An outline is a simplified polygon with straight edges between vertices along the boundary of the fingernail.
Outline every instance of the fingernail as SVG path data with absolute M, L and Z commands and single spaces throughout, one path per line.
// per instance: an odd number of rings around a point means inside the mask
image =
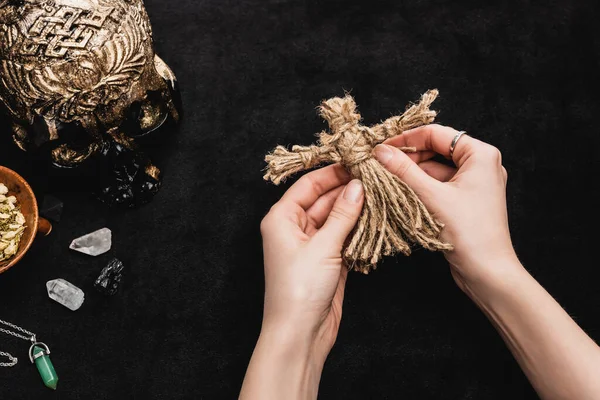
M 393 154 L 392 150 L 388 145 L 380 144 L 375 147 L 374 152 L 376 158 L 383 164 L 387 164 L 390 160 L 392 158 Z
M 346 187 L 344 191 L 343 198 L 353 203 L 359 203 L 363 195 L 363 183 L 359 180 L 355 179 L 350 182 Z

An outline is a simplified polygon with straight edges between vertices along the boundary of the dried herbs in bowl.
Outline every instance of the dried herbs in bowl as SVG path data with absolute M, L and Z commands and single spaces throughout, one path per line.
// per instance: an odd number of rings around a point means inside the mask
M 0 261 L 4 261 L 13 257 L 18 251 L 21 238 L 25 229 L 25 219 L 19 208 L 16 197 L 9 195 L 7 186 L 0 182 Z

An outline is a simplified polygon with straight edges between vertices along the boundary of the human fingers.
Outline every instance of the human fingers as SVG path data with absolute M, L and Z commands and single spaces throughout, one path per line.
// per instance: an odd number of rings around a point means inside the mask
M 416 128 L 405 132 L 393 138 L 389 139 L 386 143 L 395 147 L 413 147 L 420 151 L 433 151 L 446 157 L 453 160 L 456 165 L 460 168 L 483 142 L 478 141 L 467 135 L 463 134 L 455 144 L 453 153 L 451 156 L 451 145 L 459 133 L 458 131 L 452 128 L 435 124 L 431 124 Z
M 289 188 L 280 201 L 280 203 L 294 203 L 306 210 L 311 206 L 322 196 L 333 189 L 349 182 L 351 178 L 347 171 L 340 164 L 335 164 L 311 172 L 303 176 Z
M 430 193 L 440 183 L 426 173 L 413 161 L 406 154 L 395 147 L 383 144 L 375 147 L 374 154 L 377 160 L 389 171 L 410 186 L 418 194 Z
M 413 161 L 418 164 L 426 161 L 431 159 L 437 155 L 438 154 L 432 151 L 418 151 L 413 153 L 409 152 L 405 152 L 409 157 Z
M 456 168 L 451 167 L 435 161 L 429 160 L 418 164 L 421 169 L 430 176 L 439 181 L 444 182 L 448 182 L 457 172 Z
M 364 189 L 361 181 L 355 179 L 350 182 L 340 194 L 336 200 L 329 215 L 322 228 L 313 237 L 314 240 L 332 250 L 336 253 L 340 252 L 346 239 L 358 221 L 362 208 L 364 200 Z
M 417 164 L 435 157 L 437 153 L 431 150 L 425 150 L 419 151 L 418 149 L 414 152 L 404 152 Z M 400 148 L 407 147 L 411 147 L 409 146 L 398 145 L 398 143 L 404 143 L 404 139 L 400 140 L 403 135 L 398 135 L 386 140 L 382 143 L 388 145 Z
M 307 220 L 309 226 L 315 229 L 319 229 L 323 225 L 331 211 L 335 202 L 345 187 L 344 185 L 331 190 L 321 197 L 306 211 Z

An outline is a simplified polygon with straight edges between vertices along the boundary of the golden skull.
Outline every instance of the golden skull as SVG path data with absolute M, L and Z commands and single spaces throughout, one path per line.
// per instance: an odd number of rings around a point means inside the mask
M 178 121 L 180 116 L 176 78 L 167 65 L 154 53 L 151 25 L 142 0 L 0 0 L 0 103 L 4 105 L 12 121 L 12 136 L 22 150 L 45 148 L 53 164 L 60 167 L 76 167 L 96 155 L 101 156 L 111 151 L 136 151 L 135 139 L 155 130 L 169 120 Z M 147 163 L 143 172 L 158 182 L 158 169 Z

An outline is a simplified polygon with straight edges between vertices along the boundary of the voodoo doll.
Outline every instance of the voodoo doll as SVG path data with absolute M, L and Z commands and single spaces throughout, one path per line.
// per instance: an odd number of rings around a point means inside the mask
M 367 273 L 375 268 L 382 257 L 399 253 L 410 255 L 412 245 L 419 245 L 429 250 L 435 251 L 452 249 L 452 245 L 442 242 L 439 237 L 444 225 L 434 219 L 412 189 L 373 158 L 373 148 L 378 144 L 409 129 L 432 123 L 437 113 L 428 108 L 438 95 L 438 90 L 430 90 L 423 95 L 420 102 L 409 107 L 402 115 L 390 118 L 378 125 L 370 127 L 360 125 L 361 118 L 353 98 L 349 95 L 324 101 L 319 108 L 319 113 L 328 123 L 331 132 L 320 132 L 318 144 L 309 146 L 293 146 L 291 151 L 280 145 L 264 159 L 268 164 L 264 180 L 270 180 L 277 185 L 293 174 L 326 163 L 341 163 L 353 178 L 361 179 L 364 187 L 365 200 L 362 212 L 357 225 L 343 252 L 343 258 L 348 268 Z M 402 148 L 406 152 L 415 152 L 415 148 Z

